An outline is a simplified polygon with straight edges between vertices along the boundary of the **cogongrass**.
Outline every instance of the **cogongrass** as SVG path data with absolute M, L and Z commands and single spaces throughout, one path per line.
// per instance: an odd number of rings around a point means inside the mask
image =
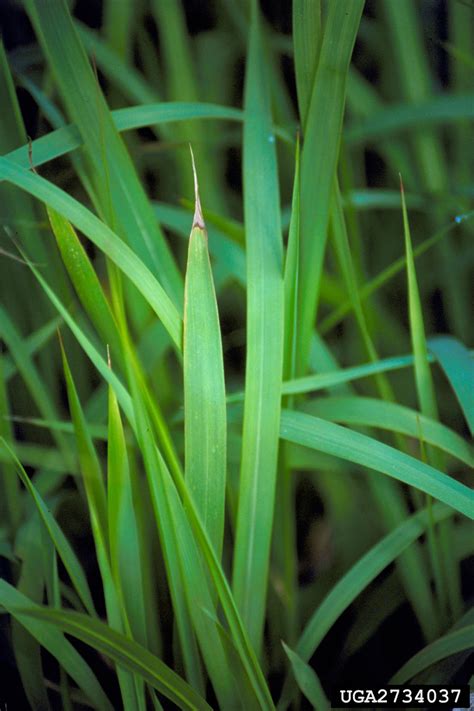
M 287 708 L 302 693 L 316 709 L 327 710 L 330 687 L 311 658 L 344 612 L 352 609 L 343 656 L 353 655 L 406 600 L 425 640 L 415 657 L 401 651 L 394 684 L 419 679 L 446 683 L 454 674 L 436 663 L 472 645 L 472 615 L 461 591 L 461 563 L 472 555 L 473 496 L 467 480 L 473 463 L 474 377 L 469 271 L 472 266 L 467 123 L 473 119 L 469 69 L 472 7 L 454 1 L 449 8 L 449 88 L 433 93 L 433 77 L 417 7 L 409 2 L 385 2 L 371 18 L 361 1 L 293 0 L 293 38 L 281 34 L 263 16 L 257 4 L 218 3 L 215 29 L 195 37 L 188 33 L 181 2 L 150 2 L 147 16 L 131 2 L 105 1 L 100 34 L 74 19 L 63 1 L 24 0 L 45 61 L 39 76 L 27 48 L 0 54 L 2 224 L 4 228 L 0 333 L 6 347 L 0 361 L 1 610 L 11 617 L 11 648 L 26 698 L 34 710 L 58 702 L 62 708 L 166 708 L 169 700 L 181 708 Z M 303 586 L 298 541 L 304 531 L 298 487 L 317 492 L 334 542 L 328 568 L 320 560 L 315 580 Z M 28 141 L 14 82 L 29 92 L 49 126 L 43 136 Z M 384 161 L 383 189 L 366 186 L 365 157 L 370 148 Z M 242 194 L 226 181 L 227 150 L 242 150 Z M 364 60 L 350 60 L 358 36 L 362 55 L 379 66 L 381 80 L 371 85 L 360 70 Z M 80 516 L 91 547 L 86 557 L 78 549 L 66 506 Z M 103 691 L 104 663 L 67 639 L 80 640 L 110 661 L 117 684 Z M 294 59 L 298 116 L 279 59 Z M 244 100 L 233 96 L 232 71 L 245 58 Z M 435 295 L 441 295 L 447 335 L 425 336 L 437 331 Z M 45 672 L 42 649 L 49 652 L 61 670 L 54 684 Z M 154 21 L 160 41 L 160 59 L 147 28 Z M 157 196 L 145 184 L 151 172 L 158 180 Z M 245 366 L 229 357 L 244 345 Z M 188 143 L 197 157 L 193 179 Z M 101 584 L 91 582 L 91 557 Z M 397 193 L 400 172 L 407 189 Z

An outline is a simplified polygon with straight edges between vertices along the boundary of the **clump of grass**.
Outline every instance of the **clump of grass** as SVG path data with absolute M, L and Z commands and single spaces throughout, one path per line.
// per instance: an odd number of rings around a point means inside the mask
M 282 34 L 254 0 L 246 5 L 219 3 L 212 30 L 188 34 L 183 4 L 151 2 L 135 13 L 133 3 L 104 1 L 102 30 L 91 31 L 61 3 L 24 2 L 41 51 L 41 62 L 25 48 L 0 53 L 0 93 L 5 118 L 0 125 L 0 185 L 3 229 L 0 332 L 5 347 L 0 359 L 0 610 L 8 615 L 13 688 L 7 699 L 15 707 L 80 709 L 214 708 L 283 709 L 302 700 L 323 711 L 335 686 L 342 685 L 363 649 L 377 685 L 422 679 L 443 684 L 459 673 L 472 640 L 472 616 L 462 574 L 472 554 L 473 496 L 468 477 L 473 465 L 474 375 L 472 354 L 469 174 L 465 149 L 472 112 L 469 78 L 470 6 L 452 2 L 446 57 L 449 86 L 436 94 L 419 11 L 405 1 L 366 13 L 363 1 L 292 2 L 292 34 Z M 38 108 L 40 132 L 29 141 L 15 87 L 28 90 Z M 394 652 L 391 658 L 372 657 L 381 624 Z M 227 153 L 242 156 L 242 182 L 228 175 Z M 235 71 L 245 61 L 244 96 L 235 96 Z M 293 59 L 296 93 L 282 70 L 282 57 Z M 394 643 L 393 619 L 407 627 L 404 647 Z M 383 168 L 380 177 L 366 167 L 374 153 Z M 381 78 L 370 84 L 363 71 L 373 63 Z M 400 171 L 407 189 L 397 191 Z

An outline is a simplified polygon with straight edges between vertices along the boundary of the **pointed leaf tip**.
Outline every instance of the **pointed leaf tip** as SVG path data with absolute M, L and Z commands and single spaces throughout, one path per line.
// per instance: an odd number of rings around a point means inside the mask
M 195 211 L 193 219 L 193 228 L 197 227 L 204 230 L 205 229 L 205 225 L 203 217 L 199 193 L 199 189 L 196 169 L 194 156 L 191 144 L 189 146 L 191 155 L 193 174 L 194 179 L 195 199 Z

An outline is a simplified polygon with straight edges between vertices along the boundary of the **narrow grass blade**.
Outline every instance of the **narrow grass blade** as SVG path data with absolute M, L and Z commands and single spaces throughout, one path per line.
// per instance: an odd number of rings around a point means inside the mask
M 30 334 L 25 339 L 25 352 L 31 357 L 36 355 L 48 344 L 52 337 L 56 335 L 57 331 L 63 321 L 60 316 L 56 315 L 55 316 Z M 16 374 L 17 370 L 11 358 L 4 356 L 4 376 L 6 383 Z
M 0 515 L 7 528 L 14 532 L 20 523 L 23 511 L 23 502 L 21 496 L 20 485 L 11 462 L 2 462 L 1 470 L 1 477 L 0 490 L 1 494 Z M 12 446 L 14 438 L 12 424 L 10 418 L 10 411 L 4 371 L 4 355 L 0 353 L 0 437 Z
M 271 123 L 270 106 L 257 7 L 253 1 L 246 75 L 244 138 L 244 207 L 247 244 L 247 341 L 245 397 L 240 484 L 233 573 L 233 588 L 237 604 L 258 655 L 261 644 L 264 620 L 277 465 L 281 383 L 283 362 L 283 333 L 284 315 L 281 230 L 276 155 Z
M 328 224 L 330 196 L 333 184 L 339 148 L 345 97 L 345 89 L 348 67 L 364 4 L 363 0 L 355 0 L 349 4 L 334 2 L 328 5 L 318 65 L 315 74 L 305 131 L 301 160 L 301 191 L 300 316 L 300 332 L 298 356 L 298 370 L 300 374 L 306 369 L 317 306 L 326 241 L 326 233 Z
M 223 359 L 217 303 L 207 245 L 207 235 L 203 220 L 195 173 L 196 189 L 196 208 L 190 239 L 185 284 L 183 348 L 185 428 L 185 469 L 186 481 L 219 559 L 222 551 L 224 528 L 226 469 L 226 407 Z
M 111 114 L 115 125 L 118 131 L 122 132 L 145 127 L 198 119 L 236 121 L 243 122 L 243 112 L 235 108 L 199 102 L 195 103 L 185 102 L 164 102 L 124 108 L 115 110 Z M 70 125 L 55 130 L 33 141 L 30 148 L 27 144 L 10 152 L 5 157 L 22 167 L 30 167 L 29 150 L 35 167 L 68 153 L 83 145 L 83 140 L 75 125 Z M 275 135 L 292 144 L 294 138 L 279 127 L 275 127 Z
M 463 412 L 472 436 L 474 436 L 474 361 L 472 355 L 460 341 L 448 336 L 432 337 L 428 342 L 429 351 L 434 354 L 449 381 Z
M 352 396 L 344 397 L 318 398 L 304 404 L 304 411 L 321 418 L 340 423 L 379 428 L 408 435 L 418 441 L 421 432 L 426 443 L 433 445 L 470 466 L 474 466 L 474 450 L 462 437 L 449 428 L 430 418 L 421 415 L 416 411 L 396 403 L 385 402 L 372 398 Z
M 293 5 L 293 37 L 295 70 L 299 112 L 302 121 L 302 125 L 305 129 L 311 96 L 311 92 L 314 85 L 314 77 L 318 62 L 322 36 L 321 0 L 294 0 Z
M 428 511 L 424 510 L 410 517 L 382 539 L 365 554 L 357 562 L 335 585 L 312 615 L 305 627 L 294 650 L 304 661 L 308 662 L 327 633 L 340 616 L 366 587 L 376 578 L 378 574 L 394 561 L 415 541 L 424 533 L 430 522 Z M 277 709 L 285 709 L 293 697 L 294 686 L 287 678 Z M 451 516 L 455 513 L 442 505 L 438 504 L 433 507 L 433 520 L 438 522 Z
M 437 408 L 429 363 L 427 359 L 427 350 L 421 303 L 415 269 L 410 231 L 403 187 L 401 182 L 401 189 L 403 220 L 407 267 L 410 328 L 414 357 L 415 379 L 418 398 L 422 414 L 433 419 L 437 419 Z
M 7 345 L 34 403 L 42 416 L 46 419 L 57 419 L 57 408 L 49 389 L 41 376 L 37 365 L 26 349 L 25 342 L 8 313 L 0 305 L 0 334 Z M 58 447 L 67 459 L 68 453 L 68 442 L 62 433 L 54 432 L 53 437 Z
M 207 711 L 211 708 L 199 694 L 158 658 L 137 643 L 112 629 L 103 623 L 76 612 L 53 610 L 45 607 L 28 605 L 23 602 L 18 602 L 10 608 L 17 614 L 28 619 L 30 625 L 35 621 L 40 628 L 51 633 L 50 626 L 54 626 L 84 642 L 112 659 L 116 664 L 141 677 L 173 702 L 186 709 L 200 709 Z M 1 581 L 1 590 L 7 584 Z
M 0 580 L 0 603 L 35 639 L 57 659 L 60 664 L 86 695 L 93 707 L 105 711 L 112 711 L 112 706 L 92 671 L 85 661 L 57 629 L 52 629 L 44 624 L 41 619 L 36 619 L 28 613 L 41 612 L 42 608 L 38 605 L 33 604 L 30 599 L 3 580 Z M 67 614 L 57 611 L 58 615 Z
M 303 661 L 299 655 L 282 642 L 285 651 L 290 661 L 295 678 L 301 691 L 310 702 L 313 708 L 319 711 L 329 711 L 331 707 L 318 678 L 315 672 L 307 663 Z
M 388 107 L 373 113 L 366 119 L 358 124 L 349 125 L 344 136 L 348 145 L 359 145 L 386 140 L 401 132 L 407 132 L 414 129 L 422 129 L 432 126 L 442 125 L 474 118 L 473 94 L 451 94 L 447 93 L 412 103 L 392 104 Z
M 160 38 L 160 48 L 165 70 L 164 80 L 168 99 L 197 101 L 200 91 L 196 79 L 196 60 L 192 53 L 192 40 L 187 33 L 185 12 L 181 3 L 152 0 L 151 10 L 155 17 Z M 176 127 L 174 140 L 192 142 L 200 170 L 202 187 L 205 202 L 219 211 L 224 211 L 226 203 L 226 195 L 222 188 L 223 178 L 218 172 L 219 165 L 216 161 L 215 151 L 209 151 L 207 144 L 207 137 L 200 123 L 193 122 L 188 124 L 184 123 Z M 181 170 L 185 193 L 190 194 L 192 186 L 186 164 L 181 160 L 177 163 Z
M 105 360 L 92 343 L 90 339 L 84 331 L 63 305 L 57 296 L 47 284 L 37 269 L 30 263 L 30 268 L 56 309 L 60 314 L 95 367 L 104 379 L 107 382 L 112 386 L 119 402 L 129 421 L 133 426 L 133 411 L 130 397 L 122 383 L 108 366 Z
M 427 493 L 452 507 L 469 518 L 474 520 L 474 492 L 463 484 L 416 459 L 365 435 L 360 434 L 339 426 L 302 413 L 284 411 L 282 414 L 281 435 L 284 439 L 325 452 L 387 475 Z
M 282 586 L 281 601 L 270 620 L 276 638 L 281 638 L 282 633 L 290 644 L 295 641 L 298 627 L 298 574 L 296 518 L 295 505 L 295 478 L 291 469 L 288 446 L 283 446 L 280 451 L 275 506 L 275 521 L 272 554 L 274 561 L 275 573 L 280 578 Z M 300 143 L 298 139 L 295 158 L 295 171 L 293 187 L 292 207 L 284 274 L 284 302 L 285 310 L 283 374 L 285 378 L 295 377 L 298 315 L 298 290 L 300 222 Z M 284 400 L 284 405 L 292 406 L 292 396 Z
M 389 683 L 396 684 L 403 684 L 420 672 L 439 661 L 457 653 L 466 650 L 472 649 L 474 637 L 474 625 L 468 625 L 445 635 L 426 647 L 415 655 L 407 662 L 403 666 L 391 679 Z
M 123 271 L 142 294 L 163 322 L 175 344 L 181 348 L 181 319 L 178 312 L 164 290 L 145 265 L 129 247 L 119 239 L 115 233 L 76 200 L 43 178 L 17 166 L 0 157 L 0 177 L 11 182 L 44 202 L 76 226 Z
M 75 431 L 81 473 L 84 484 L 96 554 L 104 592 L 108 622 L 111 627 L 120 631 L 127 631 L 128 623 L 123 601 L 119 594 L 112 574 L 110 560 L 110 543 L 109 539 L 107 501 L 103 477 L 99 460 L 87 427 L 85 416 L 81 406 L 76 388 L 64 349 L 62 347 L 62 358 L 69 404 Z M 141 711 L 145 708 L 144 691 L 130 674 L 119 667 L 117 671 L 124 706 Z
M 39 603 L 43 600 L 44 592 L 44 577 L 42 549 L 41 522 L 38 516 L 34 513 L 19 530 L 15 542 L 15 552 L 17 559 L 21 561 L 21 570 L 13 593 L 27 598 L 29 602 Z M 12 618 L 12 645 L 18 672 L 27 698 L 32 709 L 41 708 L 50 711 L 49 699 L 43 682 L 44 674 L 41 656 L 41 647 L 38 640 L 16 620 Z
M 134 504 L 130 470 L 124 433 L 117 400 L 113 390 L 109 385 L 108 461 L 107 472 L 107 501 L 108 533 L 110 548 L 111 571 L 115 579 L 115 584 L 123 598 L 123 605 L 126 612 L 126 618 L 133 638 L 143 646 L 147 647 L 147 624 L 144 606 L 144 596 L 139 536 Z
M 101 337 L 108 346 L 114 359 L 120 360 L 121 349 L 119 336 L 112 312 L 106 299 L 100 282 L 78 237 L 70 223 L 58 213 L 49 208 L 48 213 L 49 220 L 65 265 L 81 302 L 86 312 L 91 319 Z
M 405 268 L 406 264 L 406 257 L 401 257 L 384 269 L 375 277 L 364 284 L 360 290 L 360 297 L 363 302 L 366 299 L 381 288 Z M 325 334 L 341 322 L 346 315 L 352 310 L 352 302 L 348 301 L 341 304 L 323 319 L 319 325 L 319 330 L 321 334 Z M 414 258 L 417 258 L 430 249 L 455 229 L 456 223 L 452 222 L 416 247 L 413 251 Z
M 375 363 L 370 363 L 338 370 L 333 372 L 315 374 L 283 383 L 282 388 L 282 393 L 287 394 L 292 393 L 296 394 L 326 389 L 338 384 L 350 382 L 357 379 L 371 376 L 381 372 L 386 372 L 412 366 L 415 360 L 411 354 L 405 356 L 397 356 L 381 360 Z M 243 395 L 239 394 L 239 400 Z M 237 399 L 237 395 L 232 397 Z
M 180 307 L 182 303 L 182 281 L 168 246 L 153 216 L 150 204 L 140 183 L 132 162 L 110 116 L 106 103 L 75 29 L 66 3 L 58 2 L 45 5 L 39 0 L 28 0 L 26 6 L 33 25 L 47 57 L 68 113 L 72 117 L 82 137 L 93 183 L 112 227 L 116 225 L 120 235 L 132 245 L 134 250 L 151 268 L 173 303 Z
M 64 565 L 85 608 L 90 615 L 96 615 L 95 610 L 88 584 L 82 567 L 67 539 L 41 496 L 25 471 L 22 465 L 10 447 L 5 442 L 0 440 L 0 442 L 6 448 L 15 464 L 19 477 L 30 495 L 34 501 L 39 514 L 52 541 Z
M 208 672 L 220 704 L 224 708 L 228 707 L 235 695 L 234 681 L 226 663 L 226 657 L 215 625 L 211 624 L 206 610 L 213 614 L 214 606 L 200 557 L 184 509 L 165 463 L 149 433 L 150 425 L 133 371 L 130 371 L 131 385 L 137 422 L 137 435 L 145 463 L 155 517 L 167 570 L 170 587 L 179 628 L 181 645 L 188 672 L 196 688 L 202 688 L 200 661 L 196 654 L 194 631 L 198 641 Z M 188 630 L 191 622 L 193 631 Z
M 90 509 L 93 530 L 100 531 L 101 536 L 107 541 L 107 508 L 104 481 L 99 460 L 88 431 L 87 425 L 64 350 L 62 347 L 63 366 L 65 375 L 71 417 L 74 424 L 80 464 Z

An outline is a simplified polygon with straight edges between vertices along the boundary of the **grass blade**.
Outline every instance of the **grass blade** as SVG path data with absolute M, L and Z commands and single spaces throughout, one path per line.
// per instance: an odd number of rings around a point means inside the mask
M 300 333 L 298 355 L 298 370 L 300 374 L 306 369 L 317 307 L 329 216 L 329 205 L 336 167 L 341 133 L 347 72 L 364 4 L 363 0 L 354 0 L 350 3 L 333 2 L 328 5 L 320 54 L 309 106 L 301 158 L 301 198 L 300 311 Z
M 34 27 L 49 61 L 67 110 L 82 136 L 94 186 L 102 203 L 102 208 L 107 215 L 109 200 L 111 212 L 108 216 L 112 226 L 116 226 L 121 236 L 132 244 L 135 252 L 146 262 L 151 265 L 168 295 L 176 305 L 182 306 L 182 281 L 167 244 L 155 220 L 149 203 L 130 158 L 110 116 L 109 111 L 74 26 L 66 2 L 56 1 L 45 5 L 39 0 L 28 0 L 26 6 Z
M 197 185 L 197 176 L 194 172 L 196 184 L 196 208 L 190 239 L 185 284 L 185 294 L 183 348 L 185 426 L 185 469 L 186 481 L 195 501 L 203 522 L 219 558 L 222 550 L 224 527 L 226 471 L 226 408 L 223 360 L 218 311 L 207 244 L 207 236 L 201 211 Z
M 339 426 L 302 413 L 285 411 L 282 413 L 281 436 L 285 439 L 345 459 L 385 474 L 427 493 L 452 507 L 469 518 L 474 520 L 474 492 L 464 485 L 418 460 L 374 439 Z
M 276 159 L 257 7 L 253 2 L 245 92 L 244 154 L 244 205 L 247 245 L 247 343 L 245 397 L 240 484 L 233 573 L 233 588 L 237 604 L 258 655 L 262 639 L 276 479 L 281 384 L 283 360 L 283 330 L 284 316 L 281 232 Z
M 301 635 L 294 651 L 307 663 L 327 633 L 338 618 L 381 571 L 394 561 L 415 541 L 424 533 L 430 522 L 428 511 L 424 510 L 410 517 L 382 539 L 363 556 L 357 562 L 335 585 L 312 615 Z M 277 709 L 285 709 L 291 700 L 294 687 L 287 679 Z M 433 508 L 433 517 L 435 521 L 440 521 L 452 516 L 454 512 L 437 503 Z
M 428 343 L 429 349 L 435 356 L 449 381 L 461 407 L 472 436 L 474 436 L 474 363 L 471 353 L 457 340 L 448 336 L 432 337 Z
M 318 398 L 304 404 L 304 411 L 321 418 L 345 424 L 366 426 L 385 429 L 407 435 L 418 440 L 422 431 L 424 441 L 435 446 L 465 463 L 470 467 L 474 466 L 474 450 L 464 439 L 451 429 L 430 418 L 421 415 L 416 411 L 398 404 L 385 402 L 372 398 L 351 396 L 343 397 Z
M 328 700 L 325 695 L 320 682 L 314 670 L 283 642 L 283 646 L 292 666 L 292 669 L 300 689 L 315 709 L 322 711 L 327 711 L 331 708 Z
M 0 158 L 0 177 L 29 192 L 67 219 L 80 230 L 120 268 L 135 285 L 158 315 L 176 345 L 181 348 L 181 319 L 177 310 L 159 283 L 144 264 L 130 248 L 118 238 L 116 234 L 81 204 L 51 183 L 38 176 L 16 166 L 4 158 Z
M 87 664 L 74 648 L 58 630 L 45 626 L 41 620 L 33 619 L 35 612 L 41 613 L 41 607 L 32 603 L 30 599 L 11 586 L 4 580 L 0 580 L 0 604 L 46 649 L 54 656 L 65 670 L 84 692 L 94 708 L 98 708 L 102 711 L 112 711 L 113 708 L 96 678 Z M 56 610 L 57 615 L 68 614 Z
M 474 625 L 468 625 L 445 635 L 426 647 L 415 655 L 407 662 L 403 666 L 392 678 L 390 683 L 395 684 L 403 684 L 420 672 L 439 661 L 457 653 L 466 650 L 472 649 L 474 634 Z

